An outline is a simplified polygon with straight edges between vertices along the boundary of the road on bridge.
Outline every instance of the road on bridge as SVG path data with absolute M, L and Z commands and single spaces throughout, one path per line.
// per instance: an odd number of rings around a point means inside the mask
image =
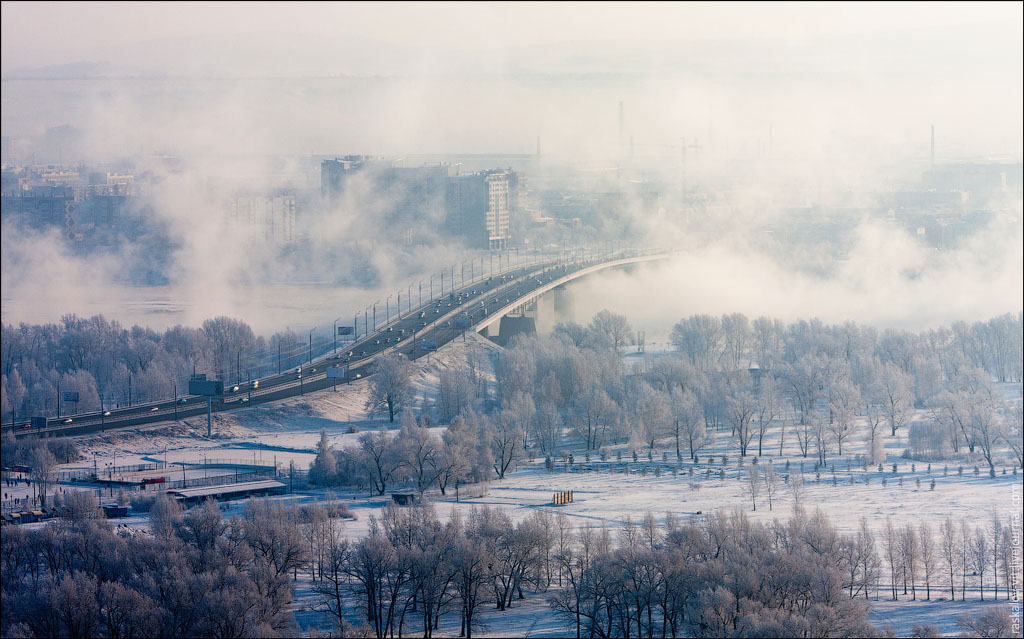
M 316 358 L 309 364 L 248 382 L 225 386 L 225 394 L 214 399 L 213 411 L 229 410 L 324 389 L 372 374 L 374 361 L 388 352 L 400 352 L 413 359 L 423 356 L 469 330 L 476 330 L 533 296 L 539 290 L 550 288 L 556 281 L 564 281 L 581 272 L 640 259 L 642 255 L 652 256 L 651 252 L 619 252 L 584 259 L 545 261 L 517 268 L 469 283 L 392 319 L 375 331 L 346 347 L 344 351 Z M 207 400 L 204 396 L 189 395 L 180 398 L 119 409 L 48 420 L 45 427 L 33 427 L 28 423 L 3 424 L 3 431 L 13 430 L 17 437 L 32 435 L 54 436 L 82 434 L 201 415 L 207 411 Z M 343 368 L 343 377 L 327 377 L 327 368 Z

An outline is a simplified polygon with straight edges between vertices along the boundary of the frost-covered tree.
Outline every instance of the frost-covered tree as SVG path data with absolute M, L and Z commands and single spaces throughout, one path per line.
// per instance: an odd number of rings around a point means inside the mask
M 396 472 L 405 464 L 399 447 L 388 432 L 383 429 L 361 433 L 358 440 L 358 447 L 352 452 L 357 464 L 377 495 L 384 495 Z
M 879 390 L 884 408 L 888 419 L 891 431 L 891 436 L 895 436 L 898 429 L 906 423 L 913 411 L 913 396 L 911 391 L 912 385 L 910 375 L 893 363 L 885 363 L 882 368 L 879 383 Z
M 321 486 L 328 486 L 333 484 L 336 478 L 337 470 L 337 458 L 327 436 L 326 430 L 322 429 L 317 447 L 316 456 L 310 468 L 310 481 Z
M 403 353 L 391 352 L 379 359 L 374 368 L 370 384 L 370 397 L 369 402 L 372 409 L 385 405 L 388 411 L 389 421 L 393 423 L 395 416 L 414 399 L 413 388 L 411 381 L 412 366 L 408 358 Z

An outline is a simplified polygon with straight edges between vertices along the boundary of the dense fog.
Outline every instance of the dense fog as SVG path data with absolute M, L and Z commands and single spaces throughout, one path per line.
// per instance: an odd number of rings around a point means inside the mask
M 252 16 L 249 30 L 231 26 L 225 8 L 211 8 L 201 35 L 158 37 L 147 29 L 100 42 L 75 32 L 63 48 L 24 43 L 17 31 L 47 21 L 63 30 L 77 12 L 4 6 L 4 167 L 41 163 L 131 172 L 146 183 L 145 209 L 102 243 L 64 241 L 62 228 L 37 228 L 5 213 L 3 240 L 4 321 L 54 322 L 65 312 L 111 316 L 160 328 L 226 315 L 246 318 L 264 335 L 298 323 L 323 322 L 475 253 L 439 228 L 443 212 L 424 202 L 414 236 L 379 219 L 381 201 L 397 196 L 365 183 L 336 202 L 320 198 L 320 158 L 365 153 L 413 166 L 441 161 L 523 171 L 528 181 L 513 244 L 522 248 L 611 241 L 688 249 L 674 264 L 621 285 L 623 311 L 675 284 L 677 294 L 649 328 L 662 333 L 679 313 L 740 311 L 793 317 L 810 313 L 920 329 L 958 319 L 973 320 L 1021 308 L 1021 39 L 1019 7 L 985 7 L 969 19 L 941 9 L 925 19 L 902 7 L 873 29 L 853 10 L 844 20 L 814 13 L 801 35 L 788 21 L 790 6 L 756 19 L 737 8 L 671 10 L 681 28 L 668 35 L 646 6 L 625 26 L 609 14 L 587 34 L 575 27 L 553 28 L 567 17 L 556 7 L 532 37 L 526 8 L 445 10 L 446 45 L 404 30 L 405 20 L 365 37 L 335 37 L 305 21 Z M 972 191 L 960 216 L 984 211 L 960 241 L 935 256 L 889 193 L 930 189 L 932 126 L 935 165 L 1007 163 L 1006 183 L 984 192 L 951 178 L 939 189 Z M 285 246 L 231 226 L 225 216 L 236 197 L 283 192 L 296 195 L 298 241 Z M 314 285 L 308 300 L 329 296 L 332 305 L 304 318 L 284 307 L 262 317 L 248 300 L 274 307 L 275 283 Z M 534 217 L 559 218 L 550 196 L 572 199 L 581 193 L 607 195 L 576 224 L 537 227 Z M 482 44 L 467 26 L 479 18 L 504 35 Z M 662 35 L 644 39 L 641 23 Z M 97 21 L 105 7 L 80 18 Z

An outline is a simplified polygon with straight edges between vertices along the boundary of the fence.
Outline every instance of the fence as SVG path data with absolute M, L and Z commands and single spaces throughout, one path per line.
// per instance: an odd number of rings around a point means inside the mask
M 58 477 L 58 481 L 72 481 L 106 476 L 111 477 L 115 475 L 153 470 L 161 470 L 168 466 L 163 462 L 157 462 L 155 463 L 148 463 L 118 466 L 107 466 L 102 468 L 82 469 L 60 471 Z
M 171 490 L 187 488 L 222 485 L 267 479 L 272 479 L 276 478 L 276 473 L 271 471 L 256 471 L 238 474 L 214 476 L 172 481 L 159 484 L 149 484 L 146 489 L 139 490 Z

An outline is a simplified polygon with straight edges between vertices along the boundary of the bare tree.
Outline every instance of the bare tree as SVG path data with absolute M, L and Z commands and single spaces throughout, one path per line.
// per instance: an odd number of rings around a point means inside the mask
M 421 493 L 438 478 L 438 458 L 441 453 L 441 441 L 426 428 L 418 425 L 410 410 L 406 409 L 403 414 L 401 429 L 395 442 L 398 449 L 397 453 L 414 478 L 418 491 Z
M 763 443 L 768 429 L 780 412 L 779 403 L 779 396 L 776 379 L 768 372 L 764 371 L 760 380 L 757 391 L 757 407 L 755 417 L 757 425 L 758 443 L 758 456 L 763 456 Z
M 432 458 L 440 492 L 444 496 L 449 485 L 454 483 L 457 489 L 463 479 L 468 476 L 472 469 L 471 455 L 473 455 L 475 434 L 470 429 L 464 418 L 460 416 L 454 419 L 449 427 L 442 435 L 442 443 L 439 453 Z
M 960 548 L 961 544 L 958 537 L 960 533 L 958 529 L 953 523 L 948 516 L 940 527 L 940 547 L 942 556 L 946 563 L 948 569 L 950 584 L 951 600 L 955 601 L 955 581 L 954 574 L 959 566 L 960 556 Z
M 920 561 L 920 547 L 916 529 L 908 522 L 900 532 L 899 537 L 899 548 L 901 555 L 901 562 L 903 578 L 903 592 L 907 595 L 907 582 L 909 578 L 913 601 L 916 600 L 916 582 Z
M 412 365 L 404 354 L 393 352 L 382 357 L 375 366 L 371 380 L 370 403 L 372 409 L 385 404 L 388 410 L 389 420 L 392 424 L 396 414 L 413 399 L 413 388 L 411 382 Z
M 1003 421 L 1002 438 L 1004 439 L 1016 458 L 1016 462 L 1018 466 L 1024 467 L 1024 403 L 1017 401 L 1006 412 Z
M 884 530 L 883 543 L 885 558 L 889 566 L 890 572 L 890 577 L 891 593 L 894 600 L 898 600 L 898 576 L 903 571 L 902 560 L 903 556 L 900 546 L 900 533 L 892 523 L 891 519 L 887 517 Z
M 371 485 L 378 495 L 384 495 L 389 484 L 394 474 L 404 463 L 397 446 L 392 440 L 391 436 L 384 430 L 364 432 L 360 434 L 356 456 L 357 463 L 361 466 L 370 481 Z
M 680 457 L 680 438 L 685 438 L 691 461 L 697 452 L 703 448 L 707 441 L 707 434 L 702 407 L 695 393 L 691 390 L 682 390 L 676 389 L 672 391 L 671 401 L 674 414 L 673 429 L 676 447 L 677 457 Z
M 346 607 L 345 596 L 348 589 L 348 579 L 345 573 L 345 568 L 350 559 L 351 550 L 348 540 L 342 537 L 328 519 L 327 524 L 325 542 L 321 550 L 323 557 L 318 579 L 313 582 L 313 591 L 319 596 L 320 604 L 328 613 L 343 636 L 348 628 L 348 622 L 345 618 Z
M 881 404 L 870 397 L 865 402 L 864 413 L 868 428 L 868 449 L 871 463 L 875 464 L 883 462 L 885 457 L 884 446 L 881 439 L 882 437 L 881 428 L 885 418 L 885 413 Z
M 742 384 L 730 385 L 730 392 L 726 402 L 726 417 L 733 430 L 733 436 L 736 438 L 741 456 L 746 456 L 753 435 L 752 422 L 758 407 L 758 402 L 752 393 Z M 741 375 L 746 375 L 745 370 Z
M 920 558 L 921 567 L 925 577 L 926 595 L 926 600 L 930 600 L 930 591 L 931 579 L 935 569 L 936 557 L 936 548 L 935 541 L 931 529 L 926 522 L 922 522 L 919 527 L 918 534 Z
M 721 354 L 722 331 L 721 322 L 717 317 L 706 315 L 698 315 L 681 320 L 673 327 L 670 337 L 670 341 L 677 350 L 685 354 L 692 365 L 703 371 L 710 369 L 718 360 Z
M 990 477 L 996 477 L 994 465 L 994 452 L 999 439 L 998 428 L 998 417 L 995 406 L 995 401 L 989 393 L 978 393 L 970 407 L 970 426 L 971 442 L 978 449 L 989 466 Z
M 987 638 L 994 638 L 1015 636 L 1014 620 L 1006 607 L 995 607 L 986 611 L 976 617 L 969 612 L 959 615 L 956 620 L 958 626 L 967 632 L 966 635 Z
M 41 443 L 35 447 L 30 455 L 31 466 L 32 468 L 31 476 L 37 485 L 40 505 L 45 507 L 47 494 L 50 485 L 54 480 L 56 476 L 57 466 L 57 462 L 55 457 L 46 445 Z
M 803 475 L 801 472 L 794 472 L 789 477 L 789 483 L 790 490 L 793 496 L 794 506 L 798 508 L 802 506 L 803 497 L 805 496 L 806 490 Z
M 761 483 L 760 472 L 757 464 L 750 464 L 747 468 L 747 490 L 752 500 L 753 509 L 756 513 L 756 500 L 760 493 L 760 487 Z
M 879 389 L 891 430 L 891 436 L 895 436 L 898 429 L 905 424 L 913 409 L 913 396 L 911 390 L 911 378 L 908 374 L 892 363 L 888 363 L 883 366 L 881 376 L 879 380 Z
M 829 407 L 832 418 L 827 427 L 833 439 L 838 445 L 838 454 L 842 456 L 843 442 L 854 433 L 856 424 L 856 415 L 857 409 L 861 404 L 861 396 L 856 386 L 846 378 L 831 386 L 830 391 Z
M 991 538 L 992 552 L 993 585 L 994 594 L 993 598 L 998 600 L 999 580 L 999 561 L 1002 545 L 1008 542 L 1003 536 L 1003 526 L 997 511 L 994 508 L 991 513 L 991 520 L 988 532 Z
M 631 326 L 625 316 L 614 314 L 607 310 L 603 310 L 595 314 L 588 329 L 590 335 L 599 334 L 616 352 L 624 345 L 629 337 Z
M 778 487 L 778 476 L 774 468 L 774 464 L 769 461 L 764 468 L 763 475 L 766 494 L 768 498 L 770 511 L 772 510 L 774 497 L 777 493 Z
M 498 416 L 495 423 L 490 425 L 487 429 L 491 450 L 494 456 L 494 470 L 498 477 L 503 479 L 510 466 L 519 459 L 522 453 L 522 446 L 523 434 L 514 417 L 503 410 Z
M 989 560 L 989 548 L 988 537 L 983 526 L 979 526 L 975 531 L 969 551 L 971 565 L 978 576 L 980 599 L 984 602 L 984 575 L 988 566 Z

